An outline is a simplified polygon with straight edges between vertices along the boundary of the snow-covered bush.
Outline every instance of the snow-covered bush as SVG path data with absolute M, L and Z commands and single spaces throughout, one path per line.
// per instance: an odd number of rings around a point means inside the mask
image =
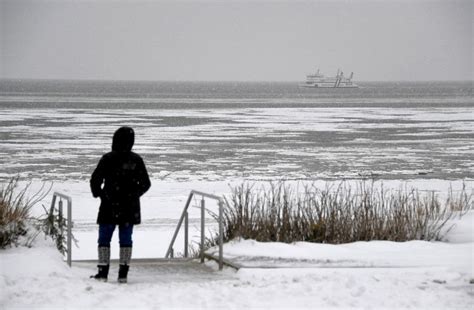
M 42 234 L 46 237 L 50 237 L 55 244 L 60 253 L 64 254 L 66 250 L 66 230 L 67 224 L 66 219 L 58 214 L 58 210 L 53 205 L 49 210 L 43 206 L 45 213 L 36 217 L 31 215 L 31 209 L 45 198 L 49 193 L 52 187 L 52 183 L 48 188 L 44 183 L 39 190 L 28 196 L 31 183 L 29 183 L 22 187 L 19 184 L 19 177 L 14 177 L 0 187 L 0 248 L 5 248 L 13 245 L 15 246 L 22 245 L 30 247 L 38 235 Z M 77 243 L 76 239 L 72 236 L 73 241 Z
M 376 187 L 373 182 L 362 181 L 354 185 L 344 181 L 337 185 L 327 183 L 326 189 L 320 189 L 312 184 L 303 186 L 304 190 L 299 191 L 282 183 L 256 188 L 252 185 L 246 183 L 232 189 L 232 193 L 224 210 L 224 240 L 231 240 L 238 237 L 260 241 L 271 241 L 286 242 L 303 241 L 327 243 L 345 243 L 357 241 L 382 240 L 398 241 L 417 240 L 441 240 L 443 232 L 449 231 L 445 226 L 455 213 L 472 208 L 472 195 L 464 190 L 455 198 L 451 190 L 446 204 L 441 204 L 437 195 L 433 192 L 421 195 L 416 189 L 401 188 L 397 190 L 387 190 L 381 185 Z
M 21 187 L 19 184 L 19 177 L 14 177 L 1 187 L 0 192 L 0 248 L 4 248 L 12 245 L 22 245 L 31 246 L 35 238 L 41 233 L 51 238 L 56 244 L 59 251 L 64 254 L 66 247 L 66 239 L 65 235 L 66 227 L 66 220 L 58 215 L 56 209 L 52 206 L 49 210 L 44 207 L 45 213 L 39 217 L 35 217 L 30 214 L 31 209 L 45 198 L 49 194 L 51 187 L 46 189 L 45 184 L 37 191 L 28 197 L 27 194 L 29 192 L 30 184 Z
M 10 179 L 7 183 L 2 185 L 0 189 L 0 247 L 4 248 L 11 245 L 16 245 L 20 237 L 27 235 L 28 231 L 34 226 L 32 222 L 33 220 L 30 214 L 31 208 L 45 197 L 46 193 L 42 190 L 35 193 L 30 197 L 26 196 L 29 186 L 29 184 L 19 189 L 19 177 L 15 177 Z M 31 238 L 27 238 L 26 243 L 30 242 Z M 32 234 L 37 236 L 37 233 Z

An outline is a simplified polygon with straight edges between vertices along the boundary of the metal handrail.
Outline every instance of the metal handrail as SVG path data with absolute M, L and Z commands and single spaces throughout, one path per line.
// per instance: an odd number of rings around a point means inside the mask
M 219 210 L 218 213 L 219 237 L 218 236 L 219 248 L 219 257 L 218 261 L 219 265 L 219 270 L 223 270 L 223 209 L 224 201 L 221 197 L 214 195 L 194 190 L 192 190 L 189 195 L 176 229 L 167 251 L 165 258 L 173 258 L 174 253 L 173 246 L 181 227 L 183 220 L 185 224 L 184 239 L 184 255 L 187 259 L 188 255 L 188 209 L 192 199 L 193 195 L 201 196 L 201 233 L 200 256 L 201 263 L 205 262 L 204 261 L 205 255 L 204 251 L 205 235 L 205 198 L 213 199 L 218 201 Z
M 62 221 L 63 213 L 63 206 L 62 199 L 66 200 L 67 202 L 67 247 L 66 252 L 67 258 L 67 262 L 70 267 L 72 266 L 72 198 L 64 194 L 58 192 L 54 192 L 51 204 L 51 210 L 53 210 L 58 196 L 60 199 L 58 203 L 58 219 L 60 223 Z

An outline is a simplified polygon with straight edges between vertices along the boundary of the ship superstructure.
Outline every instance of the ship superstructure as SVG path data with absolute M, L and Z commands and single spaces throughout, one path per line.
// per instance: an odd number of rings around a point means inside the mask
M 358 88 L 358 85 L 353 83 L 352 81 L 353 75 L 352 71 L 349 77 L 345 77 L 343 72 L 340 70 L 338 70 L 336 76 L 331 77 L 327 77 L 322 74 L 319 69 L 315 73 L 306 76 L 306 82 L 300 85 L 300 87 L 315 88 Z

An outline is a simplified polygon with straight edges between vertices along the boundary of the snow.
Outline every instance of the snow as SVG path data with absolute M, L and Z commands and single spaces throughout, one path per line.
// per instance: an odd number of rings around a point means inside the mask
M 473 261 L 474 243 L 473 227 L 474 211 L 470 211 L 465 215 L 451 220 L 452 229 L 447 234 L 444 242 L 411 241 L 405 242 L 371 241 L 337 245 L 300 242 L 291 244 L 258 242 L 254 240 L 234 240 L 224 245 L 224 257 L 246 267 L 237 270 L 227 267 L 220 272 L 214 262 L 198 263 L 132 262 L 128 285 L 120 285 L 116 282 L 117 266 L 112 264 L 108 283 L 95 282 L 88 277 L 96 272 L 95 263 L 75 262 L 70 269 L 52 243 L 40 236 L 32 248 L 20 247 L 0 251 L 0 304 L 2 309 L 27 308 L 192 308 L 244 309 L 249 308 L 318 309 L 322 308 L 405 309 L 466 309 L 472 307 L 474 300 L 473 285 L 474 273 Z M 229 193 L 228 184 L 223 182 L 175 182 L 155 181 L 160 184 L 143 198 L 145 219 L 142 228 L 135 230 L 135 257 L 160 257 L 166 246 L 190 188 L 215 193 Z M 75 233 L 80 240 L 80 249 L 74 249 L 74 259 L 95 257 L 95 244 L 96 234 L 94 220 L 98 203 L 89 196 L 87 182 L 56 184 L 54 189 L 74 196 Z M 458 191 L 462 183 L 451 183 L 441 180 L 412 180 L 410 184 L 422 189 L 445 190 L 449 184 Z M 386 188 L 397 188 L 399 184 L 385 181 Z M 117 249 L 112 248 L 112 253 L 115 258 Z M 214 247 L 210 252 L 218 251 Z
M 470 211 L 462 216 L 462 221 L 455 218 L 449 221 L 446 226 L 449 230 L 449 232 L 446 236 L 444 240 L 450 243 L 474 243 L 474 212 Z M 471 256 L 473 254 L 471 251 Z
M 472 239 L 467 243 L 449 243 L 416 241 L 401 243 L 376 241 L 337 245 L 315 244 L 299 242 L 294 244 L 262 243 L 251 240 L 235 240 L 225 246 L 226 257 L 246 257 L 250 261 L 257 256 L 260 262 L 277 261 L 292 262 L 284 268 L 244 268 L 237 271 L 227 268 L 219 272 L 214 263 L 181 265 L 177 264 L 132 264 L 128 285 L 119 285 L 115 279 L 118 268 L 113 264 L 108 283 L 95 282 L 87 277 L 95 271 L 93 264 L 76 263 L 71 269 L 64 263 L 60 255 L 49 242 L 40 240 L 33 248 L 18 247 L 2 251 L 1 258 L 0 304 L 6 309 L 27 307 L 42 308 L 113 308 L 117 307 L 158 308 L 287 308 L 326 308 L 403 309 L 407 308 L 424 309 L 468 309 L 474 301 L 473 285 L 468 282 L 473 278 Z M 307 261 L 319 261 L 313 268 Z M 464 217 L 459 223 L 470 218 Z

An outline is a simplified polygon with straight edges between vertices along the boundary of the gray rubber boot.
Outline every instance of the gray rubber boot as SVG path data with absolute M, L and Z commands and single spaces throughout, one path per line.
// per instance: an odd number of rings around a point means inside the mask
M 90 277 L 100 281 L 107 282 L 108 275 L 110 263 L 110 247 L 98 247 L 98 273 Z
M 98 273 L 95 275 L 89 277 L 99 281 L 106 282 L 107 282 L 109 269 L 109 265 L 98 265 Z
M 120 261 L 118 278 L 118 282 L 121 283 L 127 283 L 127 278 L 129 269 L 129 265 L 131 260 L 132 251 L 132 247 L 120 247 Z

